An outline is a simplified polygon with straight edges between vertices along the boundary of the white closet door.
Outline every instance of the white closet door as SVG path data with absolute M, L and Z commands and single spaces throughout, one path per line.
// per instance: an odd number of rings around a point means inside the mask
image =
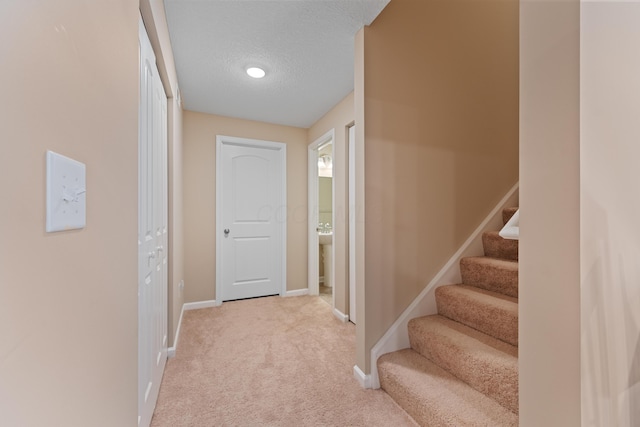
M 150 424 L 157 398 L 167 355 L 167 229 L 167 100 L 156 65 L 154 54 L 143 24 L 140 19 L 139 41 L 140 45 L 139 167 L 139 225 L 138 240 L 139 250 L 138 257 L 139 267 L 138 290 L 139 333 L 138 358 L 138 404 L 139 408 L 138 425 L 146 427 Z

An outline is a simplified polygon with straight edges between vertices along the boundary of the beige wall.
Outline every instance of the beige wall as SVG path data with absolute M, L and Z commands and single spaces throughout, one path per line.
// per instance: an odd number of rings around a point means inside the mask
M 333 128 L 335 131 L 333 169 L 333 176 L 335 193 L 334 198 L 335 204 L 334 208 L 335 216 L 333 243 L 335 265 L 334 270 L 334 278 L 335 306 L 341 313 L 348 314 L 348 198 L 348 143 L 347 126 L 353 123 L 355 118 L 354 97 L 352 92 L 328 112 L 309 129 L 307 141 L 310 145 Z
M 637 52 L 640 47 L 640 3 L 586 2 L 581 3 L 581 38 L 580 42 L 581 82 L 580 100 L 581 116 L 580 168 L 581 308 L 582 426 L 640 426 L 640 286 L 640 243 L 640 197 L 637 191 L 640 174 L 639 162 L 640 156 L 640 57 Z
M 365 352 L 358 357 L 358 365 L 366 372 L 370 371 L 370 349 L 518 179 L 518 3 L 485 1 L 451 2 L 416 0 L 393 0 L 364 32 L 364 115 L 366 243 L 365 256 Z
M 215 181 L 216 135 L 221 135 L 282 142 L 287 144 L 287 202 L 288 206 L 287 243 L 287 290 L 303 289 L 307 286 L 307 130 L 304 129 L 185 111 L 183 115 L 184 167 L 184 233 L 185 255 L 185 302 L 207 301 L 215 299 L 215 256 Z
M 182 106 L 180 102 L 178 83 L 163 2 L 162 0 L 140 0 L 140 10 L 156 56 L 156 60 L 168 100 L 168 177 L 169 255 L 168 302 L 169 346 L 175 345 L 174 340 L 184 300 L 183 291 L 179 286 L 184 278 L 184 253 L 183 230 L 182 169 Z
M 360 367 L 361 371 L 366 367 L 370 353 L 370 347 L 367 347 L 365 332 L 366 317 L 365 304 L 366 289 L 365 284 L 365 209 L 365 141 L 364 132 L 366 128 L 365 115 L 365 27 L 356 33 L 354 44 L 354 99 L 355 121 L 358 125 L 355 129 L 355 200 L 356 208 L 354 213 L 355 217 L 355 242 L 356 316 L 356 365 Z
M 17 0 L 0 2 L 0 75 L 4 84 L 0 115 L 0 181 L 3 187 L 0 208 L 0 421 L 3 426 L 136 426 L 137 415 L 137 243 L 138 49 L 138 3 L 125 0 L 87 2 L 82 0 Z M 45 150 L 55 151 L 87 164 L 87 227 L 81 230 L 46 234 L 45 229 Z
M 580 1 L 549 2 L 543 0 L 521 2 L 520 81 L 520 192 L 519 345 L 520 426 L 580 426 L 580 211 L 579 188 L 580 171 L 579 84 L 580 75 L 579 62 L 579 27 Z

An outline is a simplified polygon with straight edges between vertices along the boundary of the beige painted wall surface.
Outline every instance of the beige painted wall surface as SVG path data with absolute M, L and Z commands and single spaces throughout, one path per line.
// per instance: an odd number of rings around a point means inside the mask
M 370 372 L 370 350 L 396 319 L 441 268 L 518 179 L 518 2 L 473 1 L 451 2 L 416 0 L 393 0 L 364 33 L 364 66 L 366 258 L 365 285 L 366 310 L 364 372 Z
M 179 286 L 184 277 L 184 253 L 183 230 L 182 169 L 182 107 L 180 103 L 177 76 L 164 8 L 163 0 L 140 0 L 140 9 L 156 58 L 158 68 L 168 99 L 168 181 L 169 256 L 168 301 L 169 347 L 173 346 L 182 308 L 184 302 L 183 293 Z
M 580 425 L 580 225 L 579 173 L 580 168 L 579 89 L 580 76 L 579 61 L 580 46 L 579 33 L 580 1 L 551 2 L 538 0 L 521 2 L 520 81 L 520 230 L 519 253 L 519 399 L 520 426 L 572 427 Z
M 304 129 L 185 111 L 183 115 L 184 168 L 184 204 L 185 282 L 185 302 L 209 301 L 215 299 L 215 208 L 215 181 L 216 135 L 223 135 L 287 143 L 287 211 L 288 215 L 287 236 L 287 290 L 307 289 L 307 130 Z
M 362 371 L 367 365 L 370 352 L 366 345 L 365 328 L 366 319 L 365 302 L 366 291 L 365 286 L 365 213 L 364 209 L 365 203 L 365 146 L 364 129 L 366 128 L 365 115 L 365 27 L 356 33 L 354 44 L 354 112 L 357 125 L 355 132 L 355 172 L 356 214 L 355 247 L 356 257 L 355 261 L 356 291 L 356 365 Z
M 0 75 L 5 84 L 0 111 L 0 180 L 3 194 L 0 210 L 0 422 L 4 426 L 135 426 L 137 421 L 137 178 L 138 114 L 138 3 L 125 0 L 87 2 L 82 0 L 17 0 L 0 2 Z M 45 229 L 45 150 L 55 151 L 87 164 L 87 227 L 82 230 L 46 234 Z
M 640 44 L 640 3 L 586 2 L 581 3 L 581 81 L 580 102 L 581 112 L 580 179 L 581 215 L 581 308 L 582 426 L 640 426 L 640 286 L 640 242 L 640 197 L 637 190 L 639 181 L 640 137 L 640 58 L 638 51 Z
M 352 92 L 314 124 L 308 131 L 308 144 L 312 143 L 332 129 L 335 129 L 333 168 L 333 176 L 335 192 L 335 221 L 333 229 L 333 246 L 335 263 L 334 268 L 334 278 L 335 306 L 340 312 L 348 314 L 348 194 L 348 176 L 347 172 L 348 162 L 348 143 L 347 126 L 354 122 L 354 96 Z

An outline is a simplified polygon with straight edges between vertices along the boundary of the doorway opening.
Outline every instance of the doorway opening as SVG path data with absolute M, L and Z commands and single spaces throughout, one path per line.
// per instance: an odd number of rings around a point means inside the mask
M 335 278 L 334 271 L 333 231 L 334 227 L 334 185 L 333 174 L 334 144 L 334 130 L 331 130 L 314 142 L 309 147 L 309 276 L 308 286 L 310 294 L 319 296 L 333 308 L 335 307 L 335 301 L 334 282 Z

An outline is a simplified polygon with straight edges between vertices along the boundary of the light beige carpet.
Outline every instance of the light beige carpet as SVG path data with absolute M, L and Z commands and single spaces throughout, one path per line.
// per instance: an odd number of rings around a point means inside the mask
M 377 361 L 381 387 L 421 425 L 431 427 L 470 426 L 513 427 L 518 425 L 518 258 L 518 242 L 503 239 L 498 233 L 489 231 L 483 234 L 484 256 L 462 258 L 460 262 L 462 284 L 441 286 L 434 292 L 438 314 L 411 319 L 407 324 L 410 348 L 384 354 Z M 504 209 L 503 217 L 505 224 L 517 209 Z
M 334 317 L 329 306 L 318 297 L 303 296 L 290 298 L 272 297 L 224 303 L 221 307 L 184 312 L 176 357 L 168 361 L 152 423 L 152 427 L 207 426 L 416 426 L 415 422 L 382 390 L 363 390 L 352 375 L 355 362 L 355 325 L 342 323 Z

